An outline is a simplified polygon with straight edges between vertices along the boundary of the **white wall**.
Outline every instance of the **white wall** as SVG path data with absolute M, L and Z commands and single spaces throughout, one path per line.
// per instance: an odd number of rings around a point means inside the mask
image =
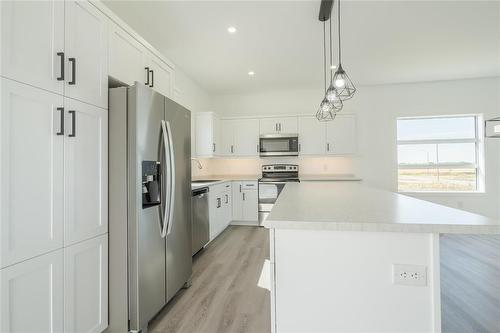
M 406 84 L 367 86 L 358 87 L 357 95 L 345 104 L 343 112 L 357 114 L 358 118 L 359 154 L 348 162 L 342 161 L 343 165 L 350 165 L 349 170 L 342 167 L 342 173 L 354 173 L 363 178 L 366 183 L 393 191 L 397 190 L 397 164 L 396 121 L 397 117 L 408 116 L 469 114 L 484 114 L 485 119 L 500 116 L 500 78 L 474 79 Z M 293 114 L 314 114 L 321 98 L 321 91 L 314 89 L 279 91 L 247 94 L 214 96 L 213 108 L 221 116 L 247 116 Z M 500 217 L 500 139 L 488 139 L 485 143 L 486 194 L 466 194 L 440 195 L 423 194 L 415 196 L 432 201 L 494 217 Z M 229 160 L 225 163 L 209 161 L 210 173 L 235 169 L 239 162 Z M 327 164 L 333 166 L 338 162 L 333 159 L 324 159 L 320 168 Z M 252 163 L 258 169 L 259 163 Z M 305 158 L 306 164 L 311 162 Z M 259 173 L 259 169 L 252 172 Z

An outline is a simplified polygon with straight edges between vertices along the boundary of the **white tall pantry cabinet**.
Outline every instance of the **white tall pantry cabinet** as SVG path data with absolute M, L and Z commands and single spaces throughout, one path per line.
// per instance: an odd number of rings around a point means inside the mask
M 107 172 L 107 130 L 108 20 L 98 9 L 86 1 L 0 1 L 1 42 L 0 95 L 0 332 L 102 332 L 107 326 Z

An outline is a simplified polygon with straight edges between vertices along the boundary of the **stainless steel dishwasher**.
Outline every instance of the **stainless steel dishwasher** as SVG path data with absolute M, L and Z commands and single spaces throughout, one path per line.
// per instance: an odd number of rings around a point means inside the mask
M 209 219 L 208 196 L 209 188 L 207 187 L 192 190 L 192 255 L 196 254 L 199 251 L 209 242 Z

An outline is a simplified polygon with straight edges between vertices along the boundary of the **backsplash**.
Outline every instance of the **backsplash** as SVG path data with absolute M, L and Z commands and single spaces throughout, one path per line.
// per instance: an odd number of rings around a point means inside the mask
M 267 164 L 286 163 L 299 165 L 300 174 L 357 174 L 356 159 L 352 157 L 292 157 L 288 158 L 233 158 L 198 159 L 204 168 L 199 169 L 197 163 L 193 160 L 192 167 L 192 173 L 194 177 L 214 175 L 232 175 L 255 174 L 260 174 L 262 165 Z

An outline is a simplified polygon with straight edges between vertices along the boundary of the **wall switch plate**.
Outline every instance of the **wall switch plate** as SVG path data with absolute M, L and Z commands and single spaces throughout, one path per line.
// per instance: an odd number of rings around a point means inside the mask
M 423 286 L 427 286 L 427 267 L 419 265 L 393 264 L 393 284 L 400 285 Z

